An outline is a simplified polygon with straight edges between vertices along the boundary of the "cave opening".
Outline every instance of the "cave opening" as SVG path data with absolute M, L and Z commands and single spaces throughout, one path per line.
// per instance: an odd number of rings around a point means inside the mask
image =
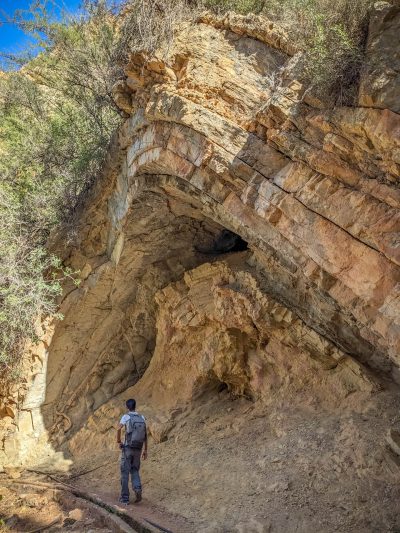
M 210 247 L 206 248 L 202 248 L 196 247 L 196 250 L 201 253 L 208 255 L 219 255 L 229 253 L 244 251 L 248 249 L 248 243 L 239 235 L 225 228 L 215 237 L 215 238 Z
M 139 387 L 155 353 L 160 304 L 168 287 L 178 298 L 178 284 L 184 281 L 184 274 L 215 258 L 227 254 L 246 251 L 249 245 L 243 238 L 226 227 L 225 222 L 204 214 L 183 195 L 152 187 L 139 190 L 134 198 L 119 237 L 115 236 L 108 261 L 97 266 L 98 257 L 83 259 L 91 265 L 92 270 L 79 289 L 63 300 L 64 320 L 56 325 L 48 351 L 48 362 L 43 377 L 45 393 L 44 401 L 38 410 L 38 416 L 49 434 L 52 450 L 65 453 L 65 457 L 74 457 L 74 442 L 78 442 L 84 434 L 93 414 L 111 404 L 121 409 L 125 396 L 133 386 Z M 197 400 L 197 393 L 203 398 L 233 396 L 231 380 L 206 377 L 205 384 L 202 380 L 193 396 Z M 143 401 L 149 399 L 144 381 L 140 390 L 134 393 Z M 156 400 L 152 393 L 149 397 L 161 408 L 165 399 Z

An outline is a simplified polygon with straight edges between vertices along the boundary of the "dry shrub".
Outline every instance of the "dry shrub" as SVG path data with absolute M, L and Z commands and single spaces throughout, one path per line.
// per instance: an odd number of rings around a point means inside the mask
M 197 13 L 197 2 L 190 2 L 190 0 L 129 0 L 121 12 L 120 39 L 115 51 L 114 60 L 121 65 L 125 64 L 128 55 L 133 52 L 140 51 L 145 51 L 150 54 L 154 53 L 157 49 L 161 49 L 164 55 L 168 55 L 176 30 L 182 22 L 193 20 Z
M 371 0 L 337 0 L 333 2 L 329 0 L 285 0 L 279 3 L 275 0 L 271 0 L 265 7 L 265 13 L 284 26 L 290 36 L 300 49 L 304 51 L 304 71 L 308 82 L 317 95 L 336 104 L 352 104 L 357 93 L 357 84 L 362 61 L 367 30 L 368 12 L 371 5 Z
M 203 4 L 205 8 L 212 10 L 220 14 L 229 11 L 233 11 L 242 14 L 246 14 L 250 13 L 259 14 L 265 9 L 266 5 L 266 0 L 205 0 Z
M 372 0 L 313 0 L 205 0 L 203 5 L 219 13 L 230 9 L 244 14 L 253 13 L 262 13 L 283 26 L 292 40 L 303 53 L 304 76 L 316 95 L 335 104 L 352 104 L 357 91 L 357 82 L 362 61 L 367 28 L 368 14 Z

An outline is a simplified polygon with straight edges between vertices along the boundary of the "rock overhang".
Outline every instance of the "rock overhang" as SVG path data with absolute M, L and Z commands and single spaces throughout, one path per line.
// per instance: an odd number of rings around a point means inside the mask
M 224 227 L 242 237 L 250 247 L 242 256 L 241 270 L 251 270 L 261 293 L 297 319 L 309 338 L 315 336 L 323 365 L 336 350 L 353 374 L 369 375 L 362 365 L 397 379 L 400 337 L 399 194 L 398 190 L 400 117 L 389 109 L 341 108 L 327 111 L 316 106 L 301 84 L 289 78 L 274 91 L 270 79 L 288 71 L 294 52 L 274 31 L 260 35 L 246 18 L 236 17 L 222 21 L 205 17 L 192 31 L 190 40 L 186 31 L 178 35 L 169 61 L 136 53 L 126 70 L 127 79 L 116 86 L 116 98 L 128 116 L 119 133 L 116 164 L 97 185 L 82 214 L 77 247 L 63 251 L 66 262 L 81 271 L 82 286 L 66 295 L 61 307 L 66 317 L 47 341 L 48 356 L 46 400 L 38 409 L 55 447 L 66 444 L 84 425 L 89 411 L 112 409 L 112 400 L 141 379 L 157 349 L 157 314 L 164 305 L 168 319 L 175 311 L 159 295 L 178 282 L 210 261 L 195 249 L 198 244 L 209 244 Z M 232 303 L 232 294 L 221 286 L 221 299 Z M 254 335 L 251 350 L 264 342 Z M 304 350 L 316 358 L 317 348 Z M 162 327 L 172 327 L 165 318 Z M 275 351 L 283 350 L 277 342 Z

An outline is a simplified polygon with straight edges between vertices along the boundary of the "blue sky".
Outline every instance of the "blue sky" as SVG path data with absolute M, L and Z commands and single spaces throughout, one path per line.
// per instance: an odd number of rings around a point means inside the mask
M 29 43 L 29 38 L 14 26 L 9 24 L 1 24 L 1 21 L 4 21 L 5 15 L 11 15 L 18 9 L 27 9 L 33 0 L 0 0 L 0 52 L 13 53 L 21 52 L 25 46 Z M 55 14 L 60 13 L 61 10 L 67 10 L 73 13 L 77 11 L 82 0 L 52 0 L 58 7 L 55 7 Z

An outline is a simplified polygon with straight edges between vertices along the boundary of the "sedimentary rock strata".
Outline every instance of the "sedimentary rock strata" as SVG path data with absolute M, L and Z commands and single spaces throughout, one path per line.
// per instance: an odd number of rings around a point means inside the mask
M 66 286 L 61 308 L 65 320 L 47 325 L 42 344 L 26 355 L 28 366 L 40 351 L 40 359 L 32 363 L 29 394 L 20 399 L 19 412 L 1 411 L 15 431 L 6 436 L 0 455 L 3 463 L 39 463 L 58 451 L 75 460 L 93 446 L 112 447 L 113 429 L 123 398 L 133 393 L 140 398 L 152 418 L 151 430 L 156 442 L 165 439 L 172 426 L 173 412 L 222 387 L 234 395 L 265 404 L 304 404 L 338 411 L 351 394 L 361 405 L 399 381 L 400 347 L 400 117 L 393 101 L 395 89 L 377 95 L 368 65 L 362 76 L 359 107 L 326 108 L 292 75 L 298 55 L 280 29 L 259 19 L 229 15 L 222 19 L 204 15 L 196 24 L 179 31 L 168 56 L 135 54 L 125 69 L 126 77 L 115 86 L 115 100 L 127 115 L 103 177 L 98 181 L 81 214 L 75 243 L 66 247 L 61 237 L 54 237 L 52 246 L 74 270 L 80 270 L 81 286 Z M 246 241 L 249 249 L 224 256 L 203 254 L 226 228 Z M 368 57 L 375 56 L 386 30 L 370 29 Z M 381 25 L 381 10 L 375 17 Z

